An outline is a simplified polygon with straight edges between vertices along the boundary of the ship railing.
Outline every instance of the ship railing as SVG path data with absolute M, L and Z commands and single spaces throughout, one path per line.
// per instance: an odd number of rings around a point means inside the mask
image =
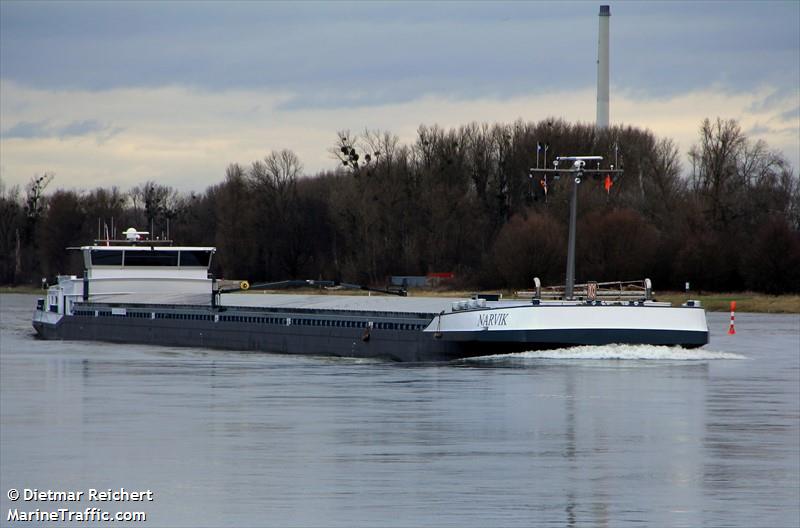
M 95 239 L 94 242 L 95 246 L 134 246 L 138 245 L 147 246 L 170 246 L 173 244 L 173 240 L 163 239 L 138 239 L 134 240 L 126 239 Z
M 573 294 L 573 299 L 580 300 L 630 300 L 643 301 L 652 299 L 652 284 L 649 278 L 635 281 L 618 281 L 596 282 L 592 281 L 574 285 Z M 542 287 L 538 276 L 534 280 L 535 290 L 525 290 L 514 292 L 518 298 L 523 298 L 547 300 L 565 300 L 565 285 Z
M 258 283 L 250 284 L 248 280 L 239 281 L 238 284 L 234 281 L 224 280 L 218 281 L 219 286 L 215 286 L 215 293 L 231 293 L 250 290 L 271 290 L 309 287 L 330 290 L 359 290 L 371 293 L 380 293 L 390 295 L 407 296 L 407 291 L 404 287 L 388 286 L 385 288 L 375 288 L 368 286 L 331 280 L 310 280 L 296 279 L 265 283 Z

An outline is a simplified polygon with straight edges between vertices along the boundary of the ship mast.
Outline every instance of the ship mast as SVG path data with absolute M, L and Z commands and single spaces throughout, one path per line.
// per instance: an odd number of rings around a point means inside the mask
M 613 164 L 609 169 L 600 169 L 600 162 L 604 160 L 602 156 L 568 156 L 566 157 L 558 157 L 553 161 L 554 169 L 545 169 L 534 168 L 530 169 L 531 176 L 537 173 L 544 176 L 553 175 L 554 179 L 558 179 L 563 175 L 572 178 L 572 191 L 570 203 L 570 213 L 568 245 L 564 298 L 568 300 L 574 299 L 576 233 L 578 188 L 584 176 L 588 174 L 605 175 L 609 178 L 614 178 L 618 175 L 622 174 L 623 170 L 615 169 Z M 597 161 L 597 169 L 585 169 L 586 161 Z M 573 162 L 570 168 L 559 168 L 560 162 Z

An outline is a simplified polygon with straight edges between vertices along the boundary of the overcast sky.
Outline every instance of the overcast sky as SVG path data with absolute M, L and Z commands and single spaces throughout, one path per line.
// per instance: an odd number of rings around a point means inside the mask
M 147 180 L 198 191 L 223 179 L 225 167 L 232 162 L 247 164 L 276 149 L 289 148 L 298 153 L 308 173 L 337 166 L 328 153 L 338 130 L 388 129 L 410 143 L 419 124 L 453 126 L 472 122 L 536 121 L 553 116 L 587 123 L 595 120 L 598 2 L 130 2 L 16 2 L 0 0 L 0 178 L 5 186 L 20 184 L 45 171 L 57 174 L 54 186 L 72 188 L 117 185 L 124 189 Z M 738 118 L 748 135 L 784 152 L 797 171 L 800 160 L 800 2 L 611 2 L 611 123 L 639 126 L 676 140 L 684 153 L 695 140 L 703 117 Z

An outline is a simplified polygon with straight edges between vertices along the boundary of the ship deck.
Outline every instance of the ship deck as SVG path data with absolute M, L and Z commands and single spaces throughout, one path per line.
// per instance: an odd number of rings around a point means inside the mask
M 245 307 L 293 310 L 352 311 L 421 314 L 437 314 L 443 311 L 449 312 L 454 301 L 466 300 L 462 298 L 436 297 L 411 297 L 346 295 L 305 295 L 283 294 L 254 294 L 222 294 L 220 303 L 225 306 L 232 307 Z
M 257 293 L 231 293 L 219 295 L 219 306 L 230 309 L 238 308 L 248 310 L 316 312 L 316 313 L 349 312 L 434 316 L 443 313 L 453 313 L 453 303 L 469 300 L 465 297 L 403 297 L 391 296 L 296 294 Z M 175 293 L 143 294 L 123 294 L 93 295 L 89 304 L 118 305 L 141 305 L 167 307 L 195 307 L 210 306 L 211 302 L 210 295 Z M 531 305 L 529 300 L 486 301 L 486 307 L 496 309 Z M 566 301 L 560 300 L 541 301 L 540 306 L 564 306 L 586 304 L 581 300 Z M 655 307 L 669 307 L 669 303 L 649 301 L 645 305 Z M 609 304 L 629 304 L 617 301 Z

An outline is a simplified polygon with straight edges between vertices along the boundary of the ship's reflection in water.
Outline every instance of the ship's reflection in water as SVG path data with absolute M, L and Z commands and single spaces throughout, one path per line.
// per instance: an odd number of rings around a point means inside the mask
M 692 439 L 693 431 L 703 430 L 703 399 L 709 371 L 706 361 L 651 364 L 623 363 L 613 360 L 569 360 L 570 368 L 563 362 L 539 364 L 535 369 L 557 372 L 560 379 L 532 410 L 534 424 L 543 431 L 530 440 L 531 456 L 538 461 L 540 482 L 529 490 L 533 502 L 562 506 L 564 526 L 612 526 L 642 523 L 657 525 L 680 525 L 695 526 L 702 523 L 702 505 L 697 494 L 702 481 L 690 475 L 702 460 L 702 445 Z M 526 363 L 513 362 L 516 368 Z M 561 449 L 557 452 L 551 448 L 560 445 Z M 548 375 L 537 379 L 545 381 Z
M 133 509 L 146 511 L 153 526 L 407 526 L 430 525 L 475 526 L 703 526 L 797 525 L 799 460 L 797 324 L 794 319 L 739 316 L 737 340 L 716 336 L 719 350 L 746 356 L 670 357 L 667 350 L 599 349 L 580 358 L 519 356 L 436 365 L 401 365 L 376 362 L 108 345 L 31 341 L 26 325 L 29 309 L 17 320 L 4 301 L 0 386 L 3 513 L 13 506 L 4 494 L 8 488 L 71 489 L 105 488 L 152 489 L 157 500 Z M 607 359 L 615 355 L 663 354 L 659 359 Z

